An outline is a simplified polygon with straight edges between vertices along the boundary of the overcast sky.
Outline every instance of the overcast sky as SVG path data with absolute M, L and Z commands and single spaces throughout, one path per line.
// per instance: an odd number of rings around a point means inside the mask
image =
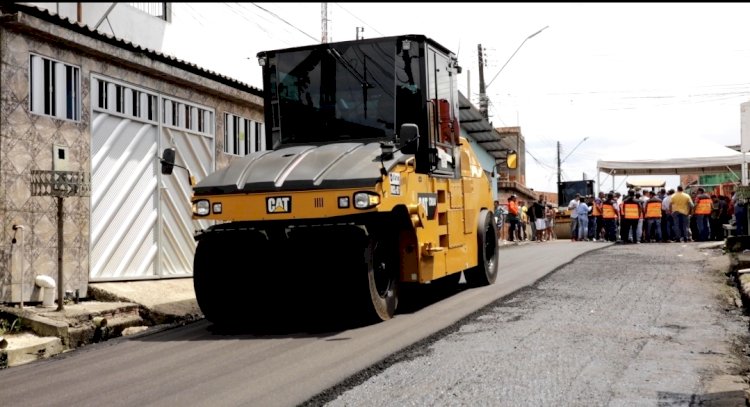
M 679 145 L 682 137 L 702 138 L 726 145 L 740 144 L 740 104 L 750 100 L 750 3 L 328 3 L 328 29 L 330 41 L 353 40 L 360 26 L 366 38 L 406 34 L 424 34 L 457 53 L 464 71 L 459 77 L 459 89 L 478 105 L 478 44 L 482 44 L 486 54 L 485 81 L 489 83 L 490 119 L 494 126 L 520 126 L 527 145 L 526 185 L 540 191 L 556 191 L 557 169 L 557 141 L 562 146 L 562 180 L 597 179 L 596 160 L 617 158 L 618 150 L 633 142 L 642 142 L 645 150 L 651 138 L 666 138 Z M 261 71 L 254 56 L 260 51 L 319 43 L 321 36 L 321 3 L 173 3 L 174 18 L 193 20 L 197 29 L 165 38 L 165 46 L 180 50 L 180 58 L 261 88 Z M 207 32 L 224 40 L 207 47 L 196 47 L 194 41 L 207 41 Z M 603 189 L 611 189 L 612 179 L 600 174 Z M 677 186 L 678 177 L 664 177 L 669 188 Z M 625 178 L 617 177 L 614 186 L 623 191 Z M 548 26 L 543 32 L 525 42 L 528 36 Z M 500 69 L 518 48 L 517 52 L 499 74 Z

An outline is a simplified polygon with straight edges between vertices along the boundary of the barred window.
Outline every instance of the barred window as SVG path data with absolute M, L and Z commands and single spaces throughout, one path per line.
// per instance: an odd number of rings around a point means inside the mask
M 167 126 L 196 133 L 213 136 L 212 125 L 213 127 L 213 112 L 209 110 L 185 102 L 164 98 L 163 103 L 163 108 L 162 123 Z
M 92 99 L 95 108 L 101 109 L 106 111 L 147 120 L 152 121 L 156 121 L 157 96 L 125 85 L 115 83 L 99 78 L 94 78 Z
M 265 150 L 264 126 L 260 123 L 255 121 L 231 114 L 225 112 L 224 141 L 224 153 L 243 156 L 253 152 Z
M 30 54 L 30 72 L 29 76 L 30 86 L 30 111 L 35 114 L 52 116 L 59 118 L 80 121 L 80 97 L 81 93 L 80 84 L 80 68 L 33 54 Z
M 170 21 L 169 14 L 169 10 L 168 3 L 165 2 L 161 3 L 127 3 L 133 7 L 150 15 L 166 21 Z

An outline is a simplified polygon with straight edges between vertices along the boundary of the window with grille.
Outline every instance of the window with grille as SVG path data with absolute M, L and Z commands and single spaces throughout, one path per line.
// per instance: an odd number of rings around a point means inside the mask
M 213 137 L 213 127 L 214 119 L 212 111 L 181 101 L 163 98 L 163 108 L 162 123 L 167 126 L 177 129 L 184 130 Z
M 79 121 L 81 108 L 80 97 L 81 93 L 80 84 L 80 67 L 67 64 L 37 55 L 30 54 L 30 72 L 29 76 L 30 86 L 30 94 L 29 103 L 31 112 L 36 114 L 52 116 L 58 118 Z
M 92 93 L 92 102 L 95 108 L 118 114 L 150 121 L 157 121 L 157 96 L 153 94 L 122 84 L 117 83 L 100 78 L 94 78 Z
M 168 3 L 164 2 L 162 3 L 127 3 L 131 6 L 150 15 L 166 21 L 170 21 L 169 14 L 169 10 Z
M 225 112 L 224 141 L 224 153 L 243 156 L 253 152 L 265 150 L 265 146 L 264 127 L 262 123 L 231 114 Z

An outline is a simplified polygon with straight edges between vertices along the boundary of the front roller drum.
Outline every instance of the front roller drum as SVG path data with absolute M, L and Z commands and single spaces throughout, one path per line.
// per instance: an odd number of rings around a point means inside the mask
M 482 210 L 479 215 L 477 227 L 478 259 L 478 265 L 465 271 L 464 274 L 467 284 L 473 287 L 483 286 L 493 284 L 496 279 L 498 271 L 497 259 L 499 258 L 499 249 L 496 224 L 493 216 L 488 210 Z
M 265 285 L 258 273 L 250 273 L 252 267 L 248 264 L 246 252 L 250 249 L 259 253 L 268 253 L 270 249 L 267 239 L 263 234 L 253 231 L 219 231 L 210 232 L 199 240 L 194 258 L 193 273 L 193 280 L 197 303 L 206 319 L 218 325 L 243 324 L 258 318 L 257 314 L 248 314 L 248 309 L 253 309 L 253 305 L 263 301 Z
M 394 244 L 395 239 L 387 239 L 383 236 L 369 236 L 367 247 L 365 251 L 365 259 L 367 267 L 367 288 L 369 299 L 369 309 L 367 313 L 369 318 L 378 321 L 384 321 L 392 318 L 398 305 L 398 280 L 399 272 L 398 249 Z

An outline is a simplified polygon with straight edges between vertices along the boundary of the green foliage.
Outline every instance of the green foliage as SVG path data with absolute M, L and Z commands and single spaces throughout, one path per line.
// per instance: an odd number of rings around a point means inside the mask
M 7 319 L 3 317 L 0 320 L 0 335 L 2 335 L 21 332 L 22 327 L 22 320 L 19 318 L 14 318 L 12 322 Z

